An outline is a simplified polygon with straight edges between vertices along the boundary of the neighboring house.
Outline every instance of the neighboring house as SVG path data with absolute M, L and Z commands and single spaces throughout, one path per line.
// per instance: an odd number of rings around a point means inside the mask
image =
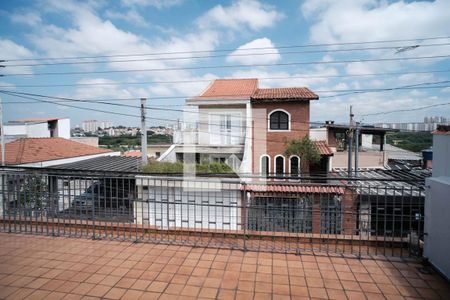
M 225 162 L 238 172 L 242 174 L 290 174 L 299 175 L 301 158 L 296 156 L 288 157 L 284 154 L 286 146 L 285 142 L 294 139 L 298 140 L 309 135 L 309 101 L 318 100 L 318 96 L 305 87 L 283 88 L 258 88 L 258 79 L 219 79 L 212 82 L 209 86 L 201 95 L 187 100 L 187 104 L 190 109 L 185 115 L 184 125 L 174 135 L 174 144 L 164 153 L 160 155 L 159 161 L 174 161 L 178 160 L 199 162 L 204 160 L 221 162 Z M 323 157 L 321 164 L 326 172 L 329 168 L 329 158 L 332 153 L 324 141 L 316 143 Z
M 158 159 L 159 157 L 171 147 L 171 144 L 151 144 L 147 146 L 147 152 L 149 157 L 152 158 Z
M 389 157 L 389 153 L 393 154 L 393 159 L 398 158 L 403 159 L 408 155 L 409 160 L 411 156 L 415 158 L 419 157 L 405 150 L 402 156 L 396 155 L 397 151 L 385 143 L 385 137 L 387 132 L 397 132 L 397 129 L 379 128 L 371 126 L 363 126 L 359 128 L 359 157 L 358 164 L 359 168 L 384 168 L 387 164 Z M 324 140 L 331 149 L 333 153 L 332 168 L 348 168 L 348 139 L 349 125 L 336 124 L 332 121 L 327 123 L 324 127 L 310 129 L 310 138 L 313 140 Z M 353 151 L 355 151 L 355 139 L 353 145 Z
M 34 167 L 46 167 L 60 164 L 80 161 L 91 158 L 102 156 L 109 156 L 120 155 L 120 152 L 113 152 L 107 149 L 103 149 L 83 144 L 62 138 L 22 138 L 5 144 L 5 164 L 8 165 Z
M 34 138 L 57 137 L 68 139 L 70 139 L 70 119 L 66 118 L 30 118 L 28 119 L 23 119 L 12 121 L 10 121 L 4 125 L 5 139 L 7 141 L 12 141 L 21 138 Z

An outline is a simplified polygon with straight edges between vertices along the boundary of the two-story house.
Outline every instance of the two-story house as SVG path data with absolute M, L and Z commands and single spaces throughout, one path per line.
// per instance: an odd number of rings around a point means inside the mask
M 285 157 L 286 142 L 294 139 L 299 140 L 309 135 L 310 107 L 310 101 L 320 99 L 317 95 L 307 88 L 303 87 L 285 88 L 258 88 L 258 79 L 219 79 L 214 81 L 199 96 L 188 99 L 186 103 L 188 108 L 183 121 L 178 131 L 174 133 L 174 145 L 159 157 L 160 161 L 190 160 L 199 162 L 204 160 L 226 162 L 241 174 L 260 174 L 265 175 L 274 174 L 278 175 L 285 174 L 300 175 L 300 157 L 296 156 Z M 324 141 L 315 141 L 316 145 L 323 158 L 321 164 L 325 172 L 328 170 L 329 162 L 332 153 Z

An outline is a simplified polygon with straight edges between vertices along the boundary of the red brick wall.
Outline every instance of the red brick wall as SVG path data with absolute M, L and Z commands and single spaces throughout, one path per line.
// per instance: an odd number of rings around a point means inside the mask
M 309 134 L 309 124 L 310 118 L 309 105 L 309 101 L 303 101 L 305 102 L 257 103 L 259 104 L 252 103 L 253 113 L 253 124 L 254 128 L 253 137 L 253 172 L 259 173 L 260 167 L 260 156 L 264 154 L 270 155 L 271 164 L 270 165 L 271 171 L 269 172 L 274 173 L 274 159 L 276 155 L 280 154 L 284 156 L 285 147 L 286 147 L 284 140 L 300 139 Z M 277 109 L 282 109 L 288 112 L 291 116 L 290 131 L 274 132 L 268 132 L 268 117 L 271 112 Z M 287 174 L 289 168 L 288 157 L 285 157 L 285 169 Z

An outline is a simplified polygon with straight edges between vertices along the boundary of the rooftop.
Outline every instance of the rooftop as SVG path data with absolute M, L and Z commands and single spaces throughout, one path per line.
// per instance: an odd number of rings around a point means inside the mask
M 28 118 L 16 120 L 12 120 L 7 123 L 12 124 L 16 124 L 33 123 L 45 122 L 56 121 L 61 119 L 65 119 L 63 118 L 44 117 L 40 118 Z
M 422 265 L 415 260 L 361 259 L 315 255 L 301 255 L 232 250 L 169 245 L 69 238 L 60 238 L 0 233 L 0 299 L 149 299 L 255 299 L 328 299 L 404 299 L 411 297 L 426 299 L 446 299 L 450 291 L 450 286 L 436 273 L 427 274 L 420 272 Z
M 333 153 L 329 146 L 327 145 L 326 141 L 313 141 L 314 144 L 321 155 L 326 156 L 333 156 Z
M 433 134 L 442 135 L 450 135 L 450 125 L 438 125 L 437 129 L 433 132 Z
M 257 88 L 258 84 L 258 79 L 217 79 L 212 82 L 204 92 L 200 96 L 196 97 L 200 99 L 209 98 L 219 99 L 236 98 L 245 98 L 249 99 L 254 93 Z
M 48 161 L 67 158 L 85 156 L 111 152 L 111 150 L 98 148 L 66 139 L 62 138 L 22 138 L 6 144 L 5 145 L 5 162 L 9 165 L 15 165 L 38 162 Z
M 102 156 L 71 163 L 57 165 L 50 167 L 51 169 L 66 170 L 94 171 L 129 172 L 137 172 L 141 164 L 141 159 L 136 157 L 114 156 Z
M 293 100 L 317 100 L 319 99 L 318 95 L 314 93 L 306 87 L 292 87 L 288 88 L 269 88 L 257 89 L 251 97 L 252 100 L 262 100 L 260 101 L 269 100 L 286 100 L 284 101 Z
M 209 100 L 232 99 L 250 99 L 255 102 L 274 101 L 296 101 L 300 100 L 304 101 L 311 100 L 316 100 L 320 97 L 307 88 L 305 87 L 269 88 L 258 88 L 258 79 L 251 78 L 249 79 L 215 79 L 200 96 L 192 98 L 195 100 L 204 100 L 211 99 Z

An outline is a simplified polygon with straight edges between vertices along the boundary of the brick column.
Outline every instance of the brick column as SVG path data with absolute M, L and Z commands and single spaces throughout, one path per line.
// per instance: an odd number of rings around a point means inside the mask
M 349 235 L 354 234 L 357 224 L 357 202 L 356 204 L 357 195 L 356 191 L 346 188 L 344 193 L 342 196 L 342 204 L 341 202 L 342 208 L 342 234 Z

